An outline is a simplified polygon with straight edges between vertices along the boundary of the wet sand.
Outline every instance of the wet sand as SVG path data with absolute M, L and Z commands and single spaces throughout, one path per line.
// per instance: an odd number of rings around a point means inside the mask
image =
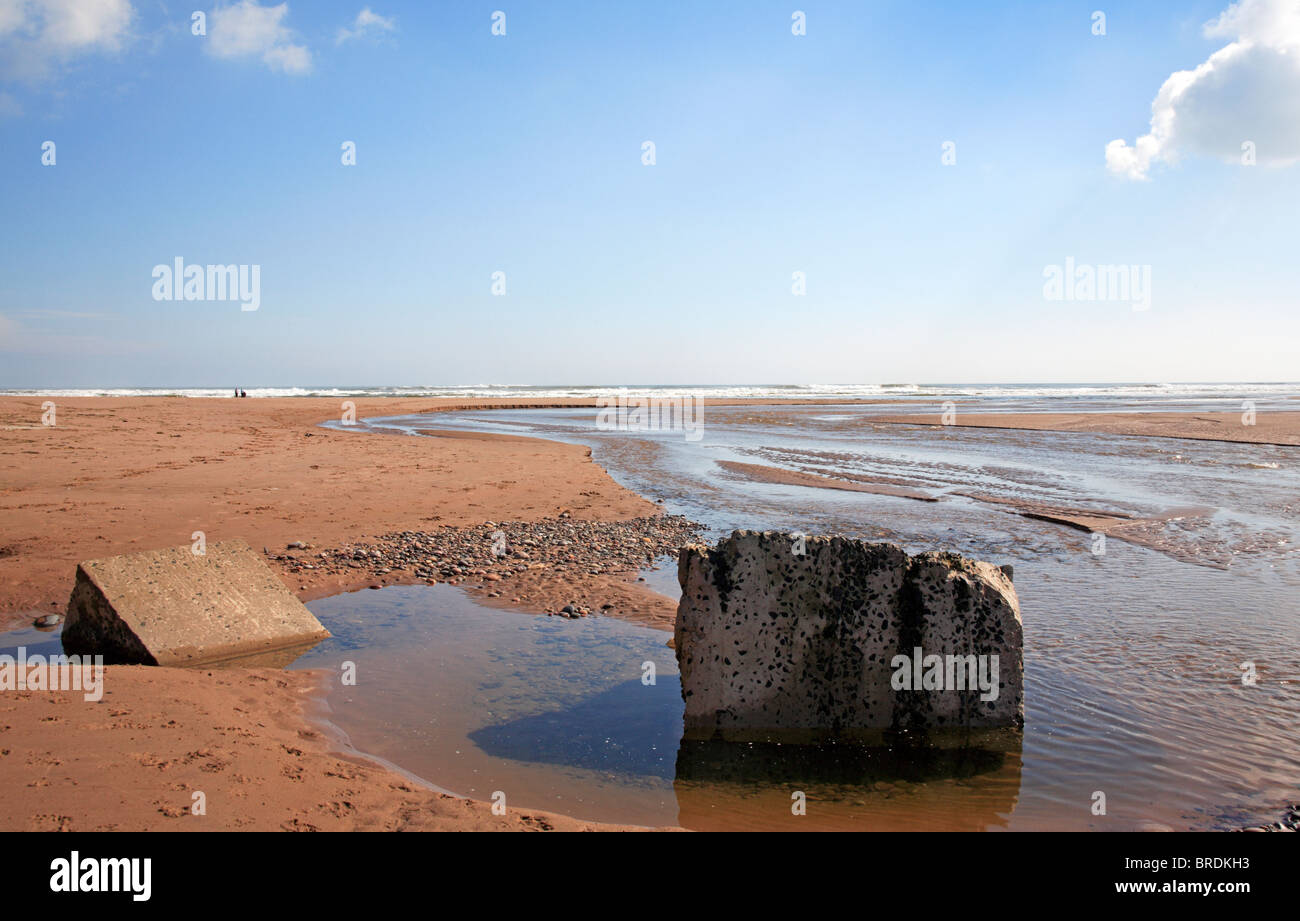
M 1292 446 L 1300 446 L 1300 411 L 1257 411 L 1252 425 L 1243 424 L 1243 412 L 1195 413 L 1165 412 L 1118 413 L 984 413 L 963 409 L 957 412 L 953 424 L 957 426 L 1035 431 L 1079 432 Z M 865 419 L 873 424 L 942 425 L 942 414 L 934 413 L 913 415 L 871 415 Z
M 211 541 L 240 537 L 275 552 L 294 540 L 331 548 L 397 531 L 570 516 L 607 522 L 655 514 L 657 506 L 614 483 L 581 446 L 506 435 L 467 434 L 450 437 L 410 437 L 324 430 L 318 423 L 340 415 L 340 401 L 329 399 L 66 398 L 57 400 L 57 426 L 41 426 L 41 398 L 12 398 L 0 408 L 0 627 L 24 626 L 35 613 L 63 612 L 79 560 L 189 543 L 198 529 Z M 439 796 L 386 767 L 330 753 L 338 744 L 309 719 L 311 680 L 264 670 L 197 671 L 110 668 L 104 703 L 83 703 L 79 695 L 1 694 L 0 798 L 6 828 L 161 828 L 184 827 L 261 828 L 578 828 L 586 825 L 536 813 L 492 817 L 486 806 Z M 960 423 L 1062 431 L 1097 431 L 1300 445 L 1300 413 L 1260 413 L 1257 427 L 1241 427 L 1237 414 L 1108 414 L 959 416 Z M 304 601 L 371 584 L 416 581 L 410 573 L 293 573 L 281 565 L 282 578 Z M 582 578 L 582 588 L 618 594 L 620 614 L 662 624 L 672 605 L 622 575 Z M 356 400 L 357 418 L 443 410 L 537 406 L 526 402 L 390 398 Z M 564 602 L 575 587 L 539 576 L 528 603 L 538 607 Z M 208 816 L 188 815 L 192 790 L 208 794 Z M 925 416 L 874 419 L 917 425 Z M 556 401 L 547 405 L 583 406 L 585 401 Z
M 542 831 L 621 830 L 623 826 L 599 825 L 532 810 L 508 810 L 505 816 L 493 815 L 489 804 L 451 797 L 368 759 L 339 752 L 344 742 L 327 734 L 307 717 L 315 704 L 320 673 L 258 669 L 194 670 L 112 665 L 105 670 L 103 701 L 91 704 L 79 693 L 0 693 L 0 831 L 416 831 Z M 196 792 L 203 793 L 203 815 L 194 814 Z
M 1159 537 L 1157 526 L 1165 522 L 1203 519 L 1213 514 L 1214 509 L 1207 507 L 1176 508 L 1146 517 L 1122 511 L 1057 506 L 1023 500 L 1014 500 L 971 491 L 955 490 L 950 494 L 997 506 L 1025 517 L 1054 523 L 1087 533 L 1099 533 L 1165 552 L 1198 564 L 1226 568 L 1225 564 L 1179 553 Z M 869 493 L 938 503 L 945 498 L 892 480 L 855 476 L 845 473 L 832 477 L 756 464 L 717 460 L 717 467 L 754 482 Z
M 937 497 L 920 490 L 881 481 L 877 479 L 857 478 L 853 480 L 828 477 L 809 473 L 785 470 L 771 466 L 729 461 L 717 461 L 718 466 L 727 471 L 754 481 L 785 485 L 816 487 L 891 496 L 932 502 L 938 501 Z

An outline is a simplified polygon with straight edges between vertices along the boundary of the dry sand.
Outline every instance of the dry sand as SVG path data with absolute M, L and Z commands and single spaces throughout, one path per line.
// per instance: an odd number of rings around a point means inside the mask
M 202 531 L 208 543 L 238 537 L 257 549 L 281 550 L 294 540 L 326 548 L 399 530 L 552 517 L 567 509 L 575 516 L 607 521 L 656 514 L 657 506 L 616 485 L 582 447 L 503 435 L 473 434 L 436 438 L 324 430 L 318 423 L 340 415 L 340 401 L 328 399 L 69 398 L 57 401 L 57 426 L 40 426 L 40 398 L 5 400 L 0 420 L 0 629 L 28 622 L 34 613 L 62 612 L 69 597 L 77 564 L 82 560 L 190 543 L 194 531 Z M 300 575 L 284 581 L 303 601 L 362 587 L 377 581 L 364 573 L 353 578 Z M 358 418 L 464 407 L 463 400 L 357 399 Z

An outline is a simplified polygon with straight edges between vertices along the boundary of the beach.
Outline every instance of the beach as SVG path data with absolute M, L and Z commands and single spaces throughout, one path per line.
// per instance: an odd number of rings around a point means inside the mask
M 64 611 L 78 561 L 188 543 L 199 529 L 212 541 L 241 536 L 254 546 L 282 549 L 295 540 L 331 547 L 392 531 L 574 514 L 599 521 L 655 514 L 654 505 L 616 486 L 579 448 L 531 439 L 473 435 L 444 439 L 375 438 L 325 431 L 318 423 L 341 415 L 338 400 L 59 399 L 55 426 L 42 426 L 42 399 L 8 400 L 1 414 L 0 460 L 4 484 L 0 534 L 0 607 L 5 629 L 30 623 L 35 615 Z M 264 798 L 239 817 L 229 813 L 204 827 L 286 828 L 294 817 L 317 828 L 408 827 L 398 815 L 420 815 L 415 827 L 580 827 L 555 817 L 530 823 L 514 815 L 508 822 L 367 764 L 342 768 L 318 731 L 307 728 L 305 678 L 220 672 L 210 681 L 194 671 L 108 667 L 106 705 L 68 708 L 38 697 L 6 695 L 4 777 L 0 785 L 7 830 L 58 827 L 82 829 L 173 827 L 184 823 L 153 806 L 160 778 L 183 784 L 187 771 L 199 771 L 211 797 L 252 783 Z M 301 572 L 284 580 L 304 600 L 399 579 L 366 573 L 325 578 Z M 463 402 L 360 400 L 358 415 L 464 407 Z M 607 580 L 628 611 L 665 609 L 662 599 L 621 579 Z M 186 754 L 203 750 L 225 753 L 215 759 L 242 766 L 220 777 Z M 335 814 L 314 800 L 322 783 L 358 807 Z M 530 595 L 541 607 L 569 593 L 551 584 Z M 104 789 L 154 791 L 143 804 L 130 797 L 100 795 Z M 256 734 L 236 733 L 227 727 L 260 722 Z M 128 751 L 152 753 L 148 766 L 130 756 Z M 364 777 L 369 801 L 354 789 Z M 175 715 L 178 700 L 187 708 L 184 720 Z M 72 757 L 82 749 L 96 754 L 88 760 Z M 254 779 L 230 781 L 237 772 Z M 293 743 L 299 731 L 313 736 Z
M 7 398 L 0 413 L 0 510 L 0 609 L 7 629 L 26 626 L 38 615 L 64 611 L 78 561 L 190 543 L 201 530 L 208 542 L 240 537 L 260 551 L 290 590 L 306 601 L 379 586 L 451 581 L 486 603 L 542 616 L 578 601 L 594 616 L 615 617 L 669 631 L 676 601 L 641 582 L 631 554 L 613 571 L 550 553 L 501 577 L 489 569 L 429 570 L 413 565 L 350 565 L 354 547 L 392 546 L 393 534 L 418 542 L 447 528 L 475 530 L 476 540 L 509 522 L 513 533 L 558 533 L 571 542 L 575 529 L 657 518 L 665 506 L 615 481 L 583 445 L 550 438 L 467 430 L 424 431 L 420 437 L 320 426 L 342 415 L 335 399 L 58 398 L 56 425 L 41 425 L 42 398 Z M 109 666 L 104 703 L 82 707 L 59 695 L 5 695 L 0 786 L 6 829 L 215 828 L 357 829 L 370 828 L 565 829 L 623 827 L 627 824 L 579 821 L 532 809 L 495 817 L 486 804 L 443 795 L 393 767 L 360 756 L 322 720 L 320 675 L 259 669 L 187 670 Z M 959 425 L 1016 431 L 1118 436 L 1205 439 L 1237 443 L 1300 444 L 1300 412 L 1261 413 L 1256 427 L 1231 426 L 1228 414 L 1158 412 L 1136 419 L 1104 413 L 978 415 L 963 411 Z M 727 461 L 718 475 L 780 486 L 944 510 L 931 483 L 886 477 L 827 474 Z M 591 400 L 506 401 L 357 398 L 356 419 L 497 410 L 504 416 L 536 409 L 596 411 Z M 937 421 L 842 401 L 710 401 L 712 418 L 735 419 L 762 408 L 764 424 L 783 425 L 810 411 L 854 411 L 885 428 Z M 196 788 L 208 796 L 208 816 L 191 816 L 176 797 Z M 624 538 L 611 531 L 611 549 Z
M 7 694 L 0 698 L 0 723 L 5 731 L 0 759 L 0 826 L 5 831 L 545 831 L 621 830 L 535 810 L 514 810 L 495 816 L 489 804 L 451 796 L 375 761 L 348 753 L 346 740 L 331 736 L 315 714 L 316 678 L 310 673 L 255 669 L 189 670 L 135 666 L 108 666 L 102 703 L 84 705 L 77 693 Z M 195 814 L 194 792 L 203 793 L 203 814 Z
M 488 520 L 534 520 L 564 513 L 600 521 L 655 514 L 655 505 L 617 486 L 578 448 L 539 440 L 475 434 L 434 439 L 370 438 L 320 428 L 320 422 L 341 418 L 340 401 L 308 399 L 232 400 L 67 398 L 58 400 L 55 426 L 40 425 L 42 399 L 9 399 L 0 412 L 0 464 L 4 468 L 3 524 L 0 538 L 0 624 L 14 625 L 67 604 L 77 562 L 157 547 L 188 545 L 201 530 L 209 543 L 238 536 L 254 547 L 281 551 L 295 541 L 326 548 L 395 531 L 481 523 Z M 350 578 L 301 573 L 285 583 L 305 600 L 376 583 L 369 574 Z M 464 408 L 481 403 L 393 400 L 357 400 L 358 417 Z
M 0 182 L 10 218 L 0 256 L 0 831 L 71 833 L 14 837 L 19 900 L 225 904 L 273 884 L 328 908 L 431 889 L 422 838 L 241 839 L 238 859 L 212 831 L 982 832 L 993 859 L 918 858 L 889 837 L 860 837 L 866 861 L 898 885 L 985 892 L 991 865 L 1012 866 L 1078 895 L 1266 893 L 1287 869 L 1268 839 L 1238 834 L 1206 849 L 1198 832 L 1300 831 L 1300 393 L 1294 229 L 1300 209 L 1300 0 L 1228 0 L 1191 7 L 833 3 L 800 9 L 733 4 L 321 4 L 230 0 L 195 9 L 134 0 L 0 0 Z M 449 863 L 462 887 L 500 876 L 499 839 L 477 838 Z M 600 837 L 551 841 L 537 873 L 606 859 Z M 751 849 L 696 862 L 716 875 L 752 875 L 771 839 L 749 837 Z M 1178 832 L 1149 860 L 1127 834 Z M 334 861 L 349 879 L 313 883 Z

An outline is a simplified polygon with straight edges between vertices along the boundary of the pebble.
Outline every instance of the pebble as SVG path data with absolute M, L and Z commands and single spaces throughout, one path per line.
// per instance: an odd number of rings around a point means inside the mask
M 355 568 L 373 576 L 402 571 L 428 583 L 443 580 L 456 585 L 458 577 L 473 576 L 485 582 L 506 582 L 515 574 L 532 570 L 548 570 L 557 575 L 575 576 L 633 571 L 651 566 L 656 560 L 699 538 L 703 528 L 683 516 L 665 515 L 614 521 L 590 521 L 574 518 L 566 509 L 559 517 L 530 522 L 491 522 L 469 527 L 444 526 L 432 531 L 403 531 L 382 535 L 372 543 L 357 543 L 316 553 L 309 560 L 290 554 L 266 554 L 295 574 L 313 569 L 321 576 L 344 574 Z
M 1300 832 L 1300 804 L 1288 806 L 1284 813 L 1283 820 L 1269 824 L 1246 827 L 1238 830 L 1246 832 Z
M 63 621 L 62 615 L 54 614 L 46 614 L 35 619 L 34 625 L 38 627 L 51 627 L 56 626 Z

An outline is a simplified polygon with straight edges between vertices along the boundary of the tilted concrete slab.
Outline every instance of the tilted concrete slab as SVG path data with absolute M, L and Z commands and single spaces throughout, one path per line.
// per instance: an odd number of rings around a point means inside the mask
M 209 545 L 204 555 L 196 555 L 186 546 L 81 562 L 77 572 L 62 639 L 67 654 L 103 654 L 107 663 L 192 666 L 273 653 L 317 642 L 331 635 L 244 540 L 231 540 Z

